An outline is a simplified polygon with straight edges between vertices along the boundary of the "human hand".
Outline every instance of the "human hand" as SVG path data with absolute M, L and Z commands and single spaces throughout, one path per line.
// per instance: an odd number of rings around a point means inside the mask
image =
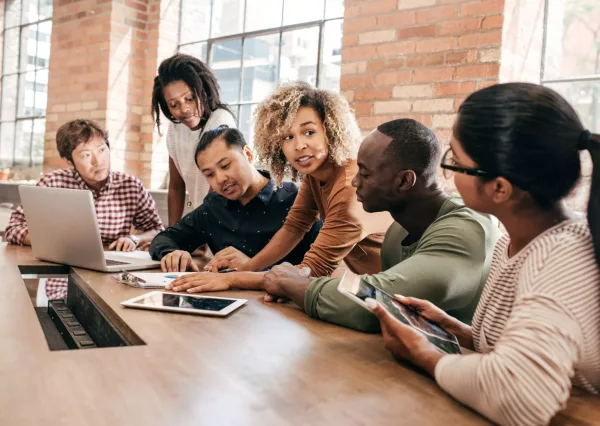
M 193 261 L 191 256 L 188 252 L 180 250 L 176 250 L 164 256 L 161 260 L 161 270 L 164 272 L 185 272 L 188 268 L 194 271 L 199 272 L 199 268 Z
M 127 237 L 121 237 L 111 243 L 108 248 L 109 250 L 122 251 L 130 252 L 136 250 L 136 244 L 131 238 Z
M 273 302 L 284 303 L 288 301 L 285 290 L 285 286 L 295 285 L 302 281 L 310 281 L 310 276 L 311 270 L 307 267 L 300 269 L 287 262 L 285 262 L 280 265 L 274 266 L 270 271 L 266 273 L 263 279 L 263 287 L 267 293 L 264 298 L 264 302 Z
M 231 276 L 227 276 L 230 274 L 223 274 L 207 272 L 196 272 L 198 273 L 189 274 L 182 276 L 174 280 L 166 286 L 166 290 L 181 291 L 185 291 L 188 293 L 196 293 L 214 291 L 224 291 L 230 289 Z
M 385 348 L 392 353 L 395 358 L 407 361 L 421 368 L 433 376 L 435 372 L 435 368 L 440 359 L 444 356 L 424 335 L 413 328 L 404 324 L 395 318 L 379 303 L 373 299 L 369 298 L 365 301 L 372 313 L 379 319 Z
M 243 267 L 250 259 L 246 254 L 233 247 L 227 247 L 214 255 L 214 256 L 204 268 L 205 271 L 217 273 L 221 269 L 230 268 L 234 268 L 240 271 L 244 270 Z

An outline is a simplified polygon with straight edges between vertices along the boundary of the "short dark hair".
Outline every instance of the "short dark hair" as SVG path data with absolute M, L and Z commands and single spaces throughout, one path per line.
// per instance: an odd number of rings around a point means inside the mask
M 378 131 L 393 139 L 383 152 L 384 155 L 391 155 L 397 163 L 399 168 L 409 169 L 414 171 L 418 177 L 424 177 L 428 178 L 437 176 L 437 170 L 440 159 L 441 151 L 437 137 L 428 127 L 413 119 L 398 119 L 384 123 L 377 127 Z
M 211 69 L 198 58 L 188 55 L 178 53 L 162 61 L 158 69 L 158 74 L 155 78 L 152 96 L 152 111 L 156 126 L 160 130 L 160 111 L 172 122 L 179 123 L 170 112 L 163 91 L 164 87 L 175 81 L 183 81 L 190 87 L 199 103 L 202 108 L 203 112 L 200 123 L 204 125 L 214 110 L 223 109 L 230 111 L 226 104 L 221 101 L 218 82 Z
M 99 137 L 103 138 L 106 144 L 110 147 L 107 132 L 101 128 L 98 124 L 90 120 L 80 119 L 76 119 L 63 124 L 58 130 L 56 134 L 56 141 L 57 147 L 60 157 L 72 162 L 72 153 L 75 148 L 81 144 L 89 142 L 94 137 Z
M 453 131 L 456 138 L 464 150 L 490 177 L 477 177 L 483 180 L 501 176 L 517 187 L 529 193 L 541 208 L 549 209 L 569 194 L 580 178 L 581 165 L 579 150 L 589 150 L 593 164 L 592 181 L 588 209 L 588 220 L 594 244 L 597 261 L 600 266 L 600 136 L 592 134 L 585 129 L 573 107 L 559 94 L 550 88 L 528 83 L 507 83 L 492 86 L 473 93 L 461 104 Z
M 228 147 L 237 147 L 241 149 L 247 145 L 243 135 L 238 129 L 232 128 L 226 125 L 222 125 L 214 129 L 204 132 L 200 139 L 195 152 L 195 162 L 198 167 L 197 159 L 199 154 L 207 149 L 215 140 L 220 139 L 224 140 Z

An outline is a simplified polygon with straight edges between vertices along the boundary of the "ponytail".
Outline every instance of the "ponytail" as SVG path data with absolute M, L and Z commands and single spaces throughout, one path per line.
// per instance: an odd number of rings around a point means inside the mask
M 600 135 L 586 132 L 587 138 L 587 143 L 580 144 L 580 149 L 587 149 L 591 156 L 593 169 L 591 179 L 591 186 L 589 199 L 587 216 L 593 242 L 597 263 L 600 268 Z

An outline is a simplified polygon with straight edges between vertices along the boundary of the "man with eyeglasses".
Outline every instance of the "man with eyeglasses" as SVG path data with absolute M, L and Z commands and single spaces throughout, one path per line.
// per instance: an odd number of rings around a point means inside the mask
M 359 170 L 353 181 L 359 200 L 367 212 L 389 211 L 395 221 L 388 230 L 382 248 L 382 273 L 362 276 L 366 281 L 388 293 L 429 300 L 461 321 L 470 324 L 488 273 L 494 246 L 501 233 L 495 219 L 466 208 L 459 197 L 448 195 L 443 189 L 438 177 L 440 153 L 440 146 L 434 133 L 424 125 L 412 119 L 399 119 L 382 124 L 367 136 L 361 145 L 358 155 Z M 348 299 L 337 290 L 339 279 L 326 277 L 310 279 L 288 265 L 274 267 L 264 278 L 264 288 L 271 295 L 291 299 L 303 308 L 312 317 L 363 331 L 378 331 L 380 322 L 369 312 Z M 445 172 L 477 173 L 473 169 L 460 168 L 446 154 L 443 166 Z

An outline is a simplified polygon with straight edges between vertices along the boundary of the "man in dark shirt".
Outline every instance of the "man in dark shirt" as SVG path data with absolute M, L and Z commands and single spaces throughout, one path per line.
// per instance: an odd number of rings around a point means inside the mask
M 183 218 L 175 225 L 158 234 L 151 243 L 150 250 L 153 259 L 161 261 L 162 271 L 169 272 L 190 270 L 199 271 L 189 254 L 204 243 L 215 253 L 231 246 L 238 250 L 232 250 L 232 256 L 253 256 L 261 250 L 281 227 L 297 195 L 298 186 L 286 181 L 278 189 L 268 172 L 257 170 L 253 164 L 253 153 L 238 130 L 223 126 L 203 134 L 196 150 L 196 163 L 215 192 L 208 194 L 201 206 Z M 283 260 L 294 264 L 300 263 L 314 241 L 322 225 L 318 222 L 291 253 Z M 198 273 L 194 278 L 196 285 L 216 282 L 215 273 Z

